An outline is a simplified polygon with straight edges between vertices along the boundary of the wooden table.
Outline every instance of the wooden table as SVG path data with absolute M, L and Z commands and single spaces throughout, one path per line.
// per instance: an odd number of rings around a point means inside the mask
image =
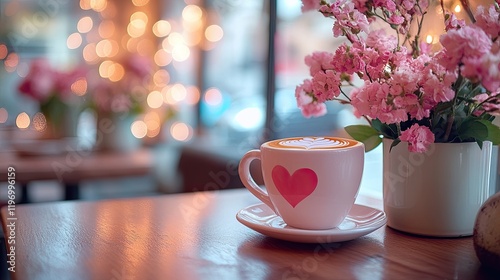
M 65 199 L 70 200 L 79 198 L 79 186 L 80 181 L 144 175 L 149 173 L 153 166 L 152 156 L 148 148 L 144 148 L 126 153 L 112 152 L 72 151 L 62 154 L 54 155 L 32 156 L 20 156 L 16 153 L 11 151 L 0 152 L 0 182 L 7 182 L 8 167 L 14 167 L 16 183 L 20 186 L 26 186 L 29 182 L 44 180 L 56 180 L 62 183 L 65 188 Z M 28 188 L 24 187 L 22 202 L 28 202 Z
M 475 255 L 471 238 L 444 239 L 412 236 L 384 227 L 363 237 L 348 242 L 323 244 L 302 244 L 278 240 L 264 236 L 242 225 L 236 220 L 235 215 L 239 210 L 258 201 L 244 189 L 168 195 L 130 199 L 119 199 L 99 201 L 70 201 L 51 203 L 17 205 L 15 209 L 15 250 L 16 272 L 11 274 L 12 279 L 495 279 L 480 264 Z M 1 211 L 3 228 L 8 238 L 11 234 L 7 212 L 5 207 Z M 357 202 L 380 206 L 380 202 L 360 197 Z

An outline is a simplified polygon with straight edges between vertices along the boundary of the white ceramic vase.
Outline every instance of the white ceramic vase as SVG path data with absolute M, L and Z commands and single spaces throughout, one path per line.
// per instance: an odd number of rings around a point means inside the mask
M 120 114 L 98 114 L 96 134 L 96 150 L 100 151 L 121 152 L 130 152 L 138 149 L 141 145 L 141 140 L 134 136 L 131 131 L 131 126 L 135 119 L 136 115 Z
M 480 207 L 490 194 L 489 188 L 491 156 L 492 147 L 491 142 L 484 142 L 481 150 L 476 142 L 466 143 L 434 143 L 426 153 L 409 153 L 406 142 L 402 142 L 390 149 L 393 140 L 383 139 L 383 186 L 384 210 L 387 215 L 387 225 L 392 228 L 409 233 L 421 235 L 441 237 L 455 237 L 472 235 L 476 215 Z

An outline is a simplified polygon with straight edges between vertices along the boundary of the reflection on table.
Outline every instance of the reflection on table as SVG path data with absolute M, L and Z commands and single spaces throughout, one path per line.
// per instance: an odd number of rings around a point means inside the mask
M 428 238 L 404 234 L 384 226 L 369 234 L 350 241 L 335 243 L 311 244 L 294 243 L 267 237 L 240 224 L 235 217 L 238 211 L 259 201 L 244 189 L 240 189 L 138 198 L 80 202 L 74 201 L 37 204 L 16 205 L 16 272 L 10 275 L 15 279 L 236 279 L 472 279 L 491 279 L 494 275 L 483 269 L 475 255 L 471 238 Z M 361 196 L 356 203 L 377 207 L 381 207 L 381 201 Z M 3 230 L 9 233 L 6 208 L 2 209 Z

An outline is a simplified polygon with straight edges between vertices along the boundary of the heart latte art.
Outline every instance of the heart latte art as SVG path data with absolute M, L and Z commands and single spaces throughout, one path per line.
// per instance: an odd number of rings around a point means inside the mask
M 355 145 L 358 142 L 347 139 L 331 137 L 298 137 L 296 138 L 292 138 L 282 139 L 270 142 L 269 143 L 270 147 L 279 148 L 283 148 L 306 149 L 333 149 L 350 147 Z

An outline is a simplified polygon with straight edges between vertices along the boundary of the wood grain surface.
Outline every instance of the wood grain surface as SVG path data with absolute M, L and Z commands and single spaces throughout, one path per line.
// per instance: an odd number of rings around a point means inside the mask
M 475 255 L 471 238 L 431 238 L 409 235 L 384 227 L 370 234 L 354 240 L 340 243 L 304 244 L 282 241 L 264 236 L 240 224 L 234 217 L 239 210 L 259 201 L 244 189 L 238 189 L 140 198 L 82 202 L 74 201 L 15 206 L 16 228 L 15 235 L 16 273 L 11 273 L 12 279 L 494 279 L 499 277 L 483 269 Z M 3 231 L 9 236 L 7 209 L 2 208 Z M 380 208 L 381 202 L 360 197 L 357 203 L 367 203 Z

